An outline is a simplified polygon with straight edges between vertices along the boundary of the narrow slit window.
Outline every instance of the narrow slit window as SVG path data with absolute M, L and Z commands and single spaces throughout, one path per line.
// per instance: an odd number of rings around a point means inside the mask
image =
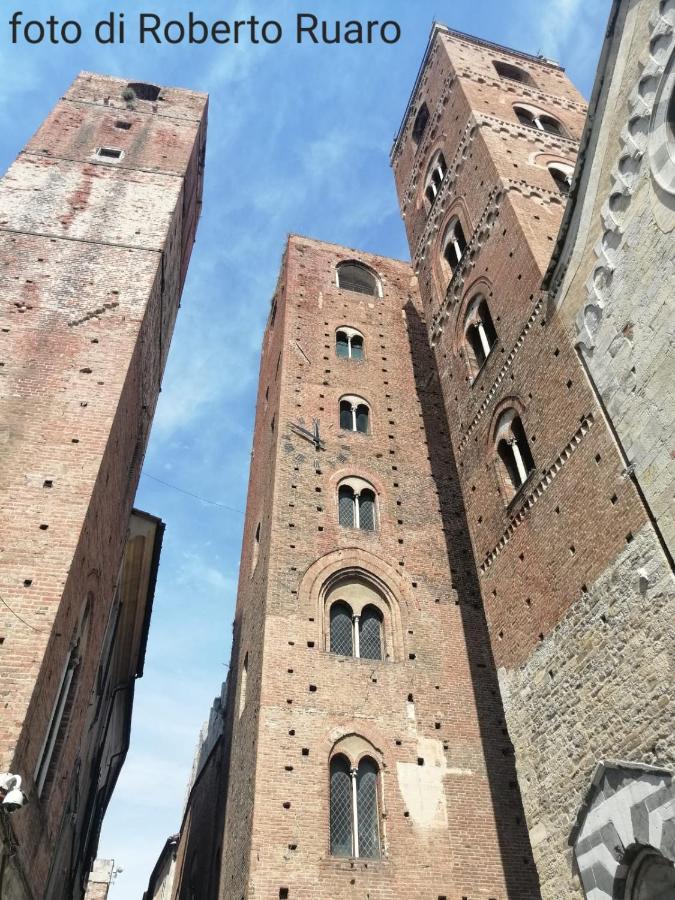
M 101 158 L 117 160 L 121 159 L 123 155 L 123 151 L 121 149 L 105 147 L 100 147 L 97 151 L 97 156 Z

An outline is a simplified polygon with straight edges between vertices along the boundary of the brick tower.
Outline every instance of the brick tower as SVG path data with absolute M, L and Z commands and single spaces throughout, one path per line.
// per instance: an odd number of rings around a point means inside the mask
M 222 900 L 250 897 L 319 900 L 406 898 L 445 900 L 539 897 L 479 595 L 456 475 L 447 455 L 448 431 L 414 278 L 407 264 L 296 236 L 289 239 L 264 339 L 236 618 L 226 748 L 230 762 L 220 890 Z M 186 858 L 176 897 L 209 896 L 198 880 L 208 861 Z
M 672 762 L 672 702 L 666 715 L 661 678 L 664 662 L 653 666 L 636 619 L 646 591 L 659 610 L 669 570 L 645 509 L 563 324 L 540 288 L 558 232 L 585 115 L 585 104 L 557 64 L 435 26 L 391 157 L 438 374 L 485 608 L 542 894 L 548 900 L 581 896 L 569 860 L 567 840 L 599 759 Z M 631 640 L 631 665 L 622 664 L 630 633 L 641 634 L 638 644 Z
M 112 644 L 124 630 L 111 628 L 113 600 L 134 586 L 118 584 L 133 501 L 200 210 L 207 107 L 206 95 L 81 73 L 0 182 L 0 244 L 2 248 L 0 423 L 0 681 L 1 687 L 0 770 L 20 775 L 29 805 L 10 817 L 0 814 L 2 898 L 80 897 L 82 873 L 75 875 L 97 834 L 95 810 L 107 788 L 100 747 L 90 745 L 104 718 L 102 695 L 109 673 Z M 142 652 L 144 641 L 140 623 L 130 621 L 124 640 Z M 129 727 L 111 713 L 105 734 Z

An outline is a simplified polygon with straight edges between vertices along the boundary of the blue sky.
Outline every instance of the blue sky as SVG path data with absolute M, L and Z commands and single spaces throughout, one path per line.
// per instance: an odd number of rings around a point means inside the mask
M 211 96 L 203 212 L 136 503 L 167 523 L 144 676 L 137 686 L 131 748 L 106 820 L 99 852 L 123 867 L 111 894 L 113 900 L 139 900 L 165 837 L 178 830 L 197 734 L 224 677 L 229 656 L 253 420 L 260 341 L 287 233 L 296 232 L 386 255 L 409 258 L 387 157 L 421 60 L 432 21 L 560 61 L 586 97 L 590 93 L 610 0 L 463 0 L 360 0 L 306 0 L 302 5 L 285 0 L 193 0 L 192 4 L 146 0 L 143 5 L 83 0 L 36 0 L 20 5 L 26 19 L 54 15 L 81 21 L 86 31 L 112 7 L 124 11 L 131 24 L 140 10 L 178 19 L 190 8 L 202 19 L 276 18 L 291 31 L 296 12 L 310 12 L 327 19 L 397 19 L 403 31 L 399 44 L 350 47 L 296 45 L 290 38 L 275 46 L 138 46 L 131 28 L 126 46 L 101 47 L 87 37 L 75 46 L 11 46 L 8 41 L 9 4 L 0 18 L 0 162 L 3 172 L 80 69 L 208 91 Z M 152 478 L 220 504 L 201 502 Z

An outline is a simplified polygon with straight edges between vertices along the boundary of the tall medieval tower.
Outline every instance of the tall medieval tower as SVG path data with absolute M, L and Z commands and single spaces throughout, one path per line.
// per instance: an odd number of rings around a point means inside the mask
M 557 64 L 436 26 L 391 157 L 440 383 L 467 519 L 535 859 L 544 898 L 581 897 L 568 850 L 569 835 L 600 759 L 631 759 L 639 764 L 672 762 L 672 703 L 661 695 L 668 650 L 660 645 L 660 661 L 653 666 L 640 621 L 647 593 L 658 611 L 669 572 L 645 507 L 565 328 L 540 287 L 557 237 L 586 107 Z
M 456 473 L 447 455 L 449 435 L 415 282 L 408 264 L 296 236 L 289 239 L 264 339 L 235 631 L 226 746 L 230 759 L 220 893 L 222 900 L 252 897 L 322 900 L 408 897 L 423 900 L 513 898 L 533 900 L 539 896 L 470 550 Z M 185 875 L 176 897 L 210 896 L 202 880 L 207 861 L 185 861 Z
M 101 746 L 91 746 L 105 712 L 104 696 L 116 623 L 112 615 L 132 506 L 201 207 L 207 100 L 206 95 L 81 73 L 0 182 L 0 226 L 2 301 L 0 340 L 0 597 L 1 771 L 20 774 L 30 803 L 16 815 L 2 820 L 0 863 L 3 898 L 78 897 L 87 854 L 95 851 L 102 795 L 108 796 Z M 129 726 L 112 717 L 103 730 L 110 735 Z M 143 647 L 144 637 L 137 631 L 123 639 Z

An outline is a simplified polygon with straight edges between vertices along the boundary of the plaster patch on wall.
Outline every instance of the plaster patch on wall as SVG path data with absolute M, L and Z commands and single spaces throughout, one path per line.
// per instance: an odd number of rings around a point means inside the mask
M 447 772 L 442 742 L 433 739 L 419 738 L 417 746 L 418 757 L 424 760 L 424 764 L 397 762 L 398 784 L 407 810 L 414 825 L 427 828 L 447 828 L 448 823 L 446 799 L 443 780 Z

